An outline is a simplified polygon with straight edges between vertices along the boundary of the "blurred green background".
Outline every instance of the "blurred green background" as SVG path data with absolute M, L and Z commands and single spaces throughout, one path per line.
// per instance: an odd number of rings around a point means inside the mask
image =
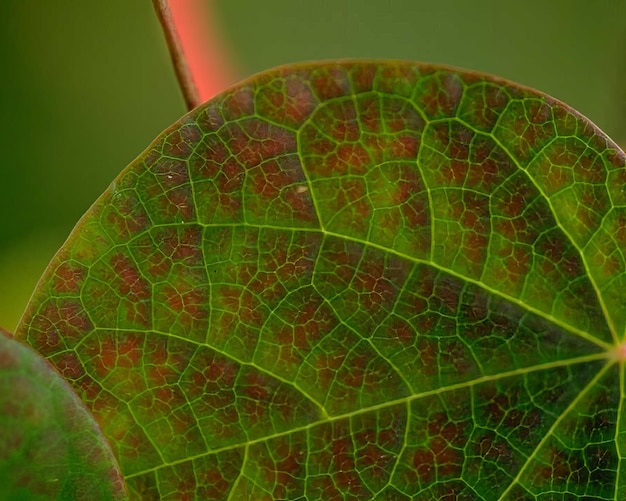
M 148 145 L 155 135 L 185 112 L 159 27 L 149 0 L 3 0 L 0 28 L 1 183 L 0 192 L 0 325 L 13 330 L 42 270 L 82 214 L 124 166 Z M 620 142 L 626 138 L 626 32 L 623 21 L 626 17 L 626 2 L 619 0 L 526 0 L 522 2 L 495 0 L 308 0 L 229 0 L 206 2 L 234 67 L 242 77 L 275 65 L 304 60 L 353 57 L 398 58 L 444 63 L 494 73 L 537 88 L 572 104 Z

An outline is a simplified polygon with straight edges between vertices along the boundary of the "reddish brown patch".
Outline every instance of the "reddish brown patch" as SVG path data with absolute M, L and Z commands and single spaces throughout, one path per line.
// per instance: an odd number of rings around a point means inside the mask
M 437 469 L 438 477 L 442 476 L 447 477 L 460 475 L 462 468 L 463 458 L 461 452 L 453 447 L 444 439 L 440 437 L 435 437 L 430 441 L 429 446 L 434 455 L 434 462 Z
M 370 94 L 358 97 L 357 104 L 359 115 L 359 121 L 362 133 L 366 133 L 379 134 L 383 132 L 383 123 L 381 115 L 381 102 L 377 95 Z
M 317 383 L 326 391 L 335 381 L 337 374 L 343 363 L 347 355 L 345 352 L 338 353 L 337 351 L 332 354 L 320 353 L 315 355 L 314 361 L 314 366 L 317 373 Z
M 417 103 L 427 116 L 431 118 L 437 118 L 452 117 L 456 115 L 456 112 L 463 95 L 463 84 L 459 77 L 455 73 L 449 72 L 440 72 L 425 77 L 420 81 L 421 91 L 418 98 Z
M 115 253 L 110 259 L 110 263 L 119 280 L 117 290 L 123 296 L 134 295 L 141 299 L 149 298 L 149 290 L 134 262 L 128 257 L 121 253 Z
M 166 157 L 162 157 L 150 168 L 155 176 L 157 181 L 164 191 L 189 183 L 189 176 L 187 164 L 185 161 L 172 159 Z
M 66 293 L 79 294 L 83 284 L 87 269 L 81 264 L 71 261 L 66 261 L 59 266 L 55 271 L 53 278 L 53 284 L 54 290 L 58 293 Z
M 507 256 L 504 260 L 504 269 L 507 271 L 508 279 L 512 284 L 521 284 L 526 276 L 530 269 L 530 253 L 523 249 L 522 247 L 517 246 L 512 249 L 512 255 Z
M 299 449 L 292 451 L 283 451 L 280 447 L 277 452 L 282 459 L 276 462 L 275 471 L 276 487 L 273 493 L 275 499 L 287 499 L 287 489 L 294 481 L 302 476 L 303 471 L 305 467 L 304 463 L 306 459 L 306 455 L 304 449 Z M 286 449 L 288 447 L 283 445 L 282 449 Z
M 126 240 L 146 229 L 149 225 L 150 221 L 142 202 L 136 194 L 134 190 L 125 190 L 113 193 L 111 196 L 110 203 L 103 208 L 103 217 L 114 231 L 116 236 L 121 240 Z
M 224 98 L 221 110 L 226 121 L 233 121 L 243 117 L 253 115 L 255 111 L 254 100 L 254 94 L 253 89 L 247 86 L 239 89 L 226 95 Z
M 66 380 L 75 381 L 86 375 L 83 365 L 74 352 L 66 352 L 54 357 L 50 360 L 56 368 Z
M 290 153 L 295 153 L 296 149 L 296 138 L 293 132 L 256 118 L 240 122 L 241 130 L 245 135 L 247 140 L 241 140 L 237 134 L 237 144 L 243 143 L 243 150 L 234 149 L 237 158 L 245 167 L 251 167 L 260 163 L 265 160 Z
M 362 389 L 366 381 L 368 374 L 369 358 L 368 354 L 362 351 L 356 353 L 352 353 L 346 365 L 342 366 L 337 376 L 338 381 L 343 385 L 358 390 Z
M 95 367 L 96 373 L 99 379 L 105 378 L 111 370 L 115 368 L 118 356 L 116 343 L 114 338 L 109 335 L 101 339 L 98 339 L 99 343 L 92 346 L 85 346 L 85 353 L 93 356 L 90 360 Z
M 429 484 L 434 480 L 436 472 L 435 459 L 433 452 L 430 449 L 422 448 L 416 450 L 413 456 L 413 468 L 422 483 Z
M 79 300 L 72 298 L 58 299 L 50 299 L 33 319 L 31 323 L 29 337 L 33 346 L 44 355 L 50 355 L 66 347 L 70 347 L 94 329 Z
M 390 327 L 388 336 L 399 341 L 402 345 L 406 346 L 410 346 L 415 342 L 417 335 L 412 325 L 405 320 L 398 317 L 394 317 Z
M 221 170 L 221 167 L 231 154 L 224 142 L 217 134 L 210 134 L 204 138 L 196 147 L 195 152 L 189 157 L 189 169 L 192 180 L 200 180 L 203 178 L 214 178 L 217 173 Z
M 366 92 L 373 90 L 374 81 L 376 74 L 376 66 L 368 64 L 357 64 L 350 68 L 350 72 L 352 79 L 355 94 Z
M 480 457 L 492 462 L 497 462 L 503 468 L 508 468 L 514 465 L 514 460 L 513 453 L 510 446 L 493 432 L 487 432 L 477 438 L 476 451 Z
M 176 129 L 166 136 L 163 142 L 163 155 L 170 157 L 186 159 L 189 156 L 194 146 L 201 137 L 201 133 L 197 125 L 193 123 L 186 123 L 181 125 Z
M 260 402 L 268 402 L 271 398 L 273 394 L 272 387 L 273 385 L 268 378 L 268 377 L 257 372 L 251 371 L 245 375 L 245 383 L 237 389 L 238 391 L 255 401 Z
M 117 366 L 120 367 L 130 368 L 139 366 L 142 358 L 145 338 L 144 334 L 132 334 L 128 333 L 118 338 L 117 349 L 119 357 L 117 361 Z
M 435 376 L 438 372 L 437 358 L 439 354 L 439 348 L 438 341 L 429 339 L 424 336 L 418 336 L 417 341 L 417 349 L 419 353 L 419 358 L 425 375 L 430 377 Z
M 541 475 L 545 480 L 550 481 L 552 480 L 565 481 L 569 478 L 572 473 L 572 470 L 576 469 L 576 465 L 571 463 L 568 455 L 565 451 L 559 450 L 552 446 L 549 451 L 551 464 L 547 467 L 541 469 Z
M 95 380 L 85 373 L 78 381 L 78 387 L 84 392 L 80 396 L 83 401 L 89 403 L 95 401 L 102 390 L 100 383 L 96 382 Z
M 333 102 L 327 105 L 322 115 L 316 117 L 319 127 L 328 135 L 338 143 L 353 142 L 358 141 L 360 137 L 360 125 L 357 120 L 357 114 L 355 105 L 352 100 L 344 100 L 337 102 Z
M 332 67 L 326 67 L 312 70 L 310 79 L 314 90 L 320 101 L 325 101 L 330 99 L 344 96 L 350 93 L 351 87 L 349 79 L 345 68 L 341 66 L 336 66 Z
M 467 374 L 473 366 L 472 358 L 470 354 L 468 354 L 468 350 L 464 343 L 457 341 L 453 341 L 446 344 L 441 350 L 439 364 L 443 366 L 453 367 L 457 374 L 462 376 Z
M 313 111 L 317 104 L 310 87 L 308 83 L 295 75 L 288 75 L 285 83 L 286 99 L 284 107 L 284 117 L 291 123 L 299 127 L 304 121 Z
M 333 152 L 337 145 L 337 143 L 325 137 L 317 128 L 310 124 L 308 124 L 302 129 L 301 136 L 301 141 L 303 153 L 306 161 L 308 157 L 323 157 Z M 311 158 L 307 164 L 307 167 L 313 172 L 317 172 L 318 169 L 316 164 L 320 162 L 318 158 Z

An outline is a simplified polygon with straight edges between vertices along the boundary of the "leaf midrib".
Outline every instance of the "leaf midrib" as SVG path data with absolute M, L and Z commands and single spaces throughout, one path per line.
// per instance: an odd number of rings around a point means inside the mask
M 452 384 L 418 393 L 405 397 L 362 408 L 351 412 L 340 414 L 323 419 L 319 419 L 307 424 L 269 435 L 215 449 L 199 454 L 164 463 L 159 465 L 126 475 L 126 478 L 136 477 L 168 467 L 216 454 L 234 450 L 300 432 L 309 430 L 317 426 L 342 420 L 403 404 L 408 405 L 413 401 L 445 393 L 511 377 L 529 374 L 536 372 L 606 359 L 607 363 L 599 370 L 597 375 L 586 386 L 559 417 L 556 421 L 560 422 L 565 414 L 583 397 L 586 392 L 616 361 L 605 353 L 598 353 L 589 355 L 556 361 L 480 377 L 459 383 Z M 243 364 L 277 377 L 254 363 L 239 362 Z M 165 336 L 175 337 L 182 340 L 187 339 L 161 332 L 155 332 Z M 206 344 L 194 343 L 204 347 L 212 348 Z M 553 425 L 547 435 L 557 426 Z M 540 443 L 546 441 L 545 436 Z

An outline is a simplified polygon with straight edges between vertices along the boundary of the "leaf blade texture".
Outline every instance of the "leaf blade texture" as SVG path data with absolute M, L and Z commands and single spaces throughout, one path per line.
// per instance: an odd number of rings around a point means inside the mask
M 93 411 L 112 443 L 128 484 L 140 498 L 177 499 L 182 493 L 209 499 L 423 499 L 427 498 L 490 499 L 559 495 L 613 499 L 624 489 L 619 462 L 622 452 L 623 345 L 626 326 L 625 275 L 626 177 L 623 152 L 584 117 L 551 97 L 499 79 L 454 69 L 410 63 L 359 61 L 288 66 L 257 75 L 188 114 L 167 130 L 125 170 L 84 217 L 48 269 L 17 332 L 53 362 L 62 352 L 80 368 L 69 380 Z
M 75 499 L 93 497 L 104 500 L 118 500 L 127 499 L 123 478 L 110 448 L 87 409 L 60 375 L 32 349 L 16 340 L 8 333 L 0 328 L 0 423 L 0 477 L 2 484 L 0 499 L 21 500 Z

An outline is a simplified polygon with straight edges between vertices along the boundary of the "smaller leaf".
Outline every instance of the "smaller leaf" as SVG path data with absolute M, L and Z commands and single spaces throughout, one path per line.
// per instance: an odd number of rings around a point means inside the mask
M 31 349 L 16 340 L 6 331 L 0 327 L 0 500 L 94 499 L 103 500 L 126 499 L 125 487 L 120 471 L 109 447 L 93 418 L 69 386 L 49 364 Z

